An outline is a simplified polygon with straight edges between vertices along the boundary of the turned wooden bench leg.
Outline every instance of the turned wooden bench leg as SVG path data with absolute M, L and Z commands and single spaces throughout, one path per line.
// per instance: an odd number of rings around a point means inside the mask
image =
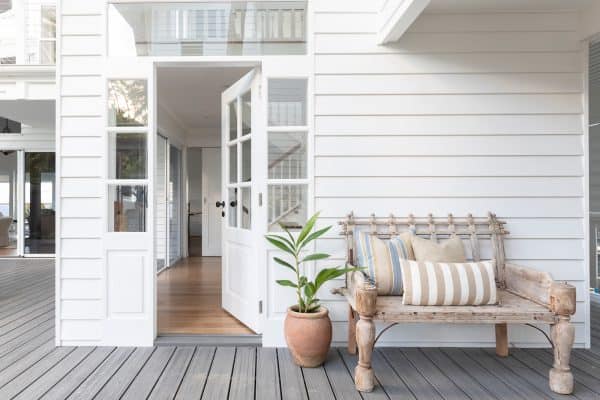
M 549 384 L 552 391 L 561 394 L 570 394 L 573 392 L 574 382 L 573 375 L 569 367 L 571 352 L 574 341 L 575 329 L 570 320 L 570 316 L 574 314 L 576 310 L 576 288 L 566 283 L 560 283 L 554 282 L 550 289 L 550 306 L 556 317 L 555 323 L 551 327 L 551 338 L 554 348 L 554 360 L 553 367 L 549 373 Z
M 554 346 L 554 360 L 553 367 L 550 371 L 549 376 L 549 382 L 551 390 L 560 394 L 569 394 L 573 393 L 574 381 L 573 375 L 570 369 L 570 356 L 574 341 L 574 335 L 575 331 L 574 327 L 570 322 L 570 318 L 566 316 L 560 316 L 558 322 L 551 326 L 551 336 Z
M 502 323 L 500 324 L 495 324 L 496 349 L 496 354 L 501 357 L 507 357 L 509 354 L 508 338 L 507 323 Z
M 355 369 L 355 386 L 358 391 L 368 392 L 373 390 L 375 381 L 372 366 L 372 354 L 375 343 L 375 324 L 373 319 L 376 314 L 377 294 L 377 288 L 373 285 L 368 284 L 357 289 L 355 293 L 355 309 L 358 314 L 360 319 L 356 322 L 356 341 L 359 353 L 357 365 Z
M 349 354 L 353 354 L 353 355 L 357 353 L 356 328 L 357 322 L 356 318 L 356 314 L 351 305 L 348 305 L 349 312 L 348 315 L 348 319 L 349 323 L 348 328 L 348 350 Z
M 360 315 L 360 319 L 356 324 L 356 338 L 359 354 L 358 363 L 355 369 L 355 386 L 358 391 L 369 392 L 373 390 L 374 386 L 374 374 L 371 363 L 372 363 L 372 354 L 375 342 L 375 325 L 371 317 Z

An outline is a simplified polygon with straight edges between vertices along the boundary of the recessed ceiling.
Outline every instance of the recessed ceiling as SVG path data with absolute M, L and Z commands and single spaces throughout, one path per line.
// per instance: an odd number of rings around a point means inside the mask
M 187 132 L 219 129 L 221 124 L 221 94 L 224 90 L 243 76 L 250 68 L 240 68 L 236 67 L 226 68 L 160 67 L 157 72 L 158 104 L 180 123 Z
M 473 12 L 499 10 L 499 11 L 522 10 L 558 10 L 563 9 L 567 10 L 584 8 L 592 4 L 594 0 L 431 0 L 431 2 L 425 11 L 440 12 L 447 12 L 451 11 L 458 12 Z

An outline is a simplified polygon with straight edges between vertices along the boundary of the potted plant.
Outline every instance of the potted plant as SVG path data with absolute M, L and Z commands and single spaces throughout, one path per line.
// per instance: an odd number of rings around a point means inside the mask
M 306 254 L 306 247 L 331 229 L 331 226 L 312 232 L 319 215 L 317 212 L 306 222 L 296 239 L 285 226 L 281 225 L 284 235 L 267 235 L 266 240 L 288 255 L 291 262 L 278 257 L 273 258 L 276 263 L 292 271 L 294 275 L 294 280 L 277 280 L 277 284 L 295 289 L 298 304 L 293 305 L 288 308 L 284 326 L 284 332 L 287 344 L 296 363 L 303 367 L 316 367 L 322 365 L 326 359 L 330 347 L 332 335 L 332 327 L 327 308 L 321 305 L 317 293 L 324 283 L 357 269 L 340 267 L 321 269 L 314 280 L 308 280 L 303 267 L 305 263 L 330 258 L 328 254 L 320 253 Z

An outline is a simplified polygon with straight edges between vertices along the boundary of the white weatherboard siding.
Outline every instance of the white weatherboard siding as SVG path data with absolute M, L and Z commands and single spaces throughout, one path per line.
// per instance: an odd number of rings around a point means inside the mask
M 60 101 L 57 105 L 58 115 L 57 136 L 60 142 L 57 147 L 57 165 L 59 172 L 60 214 L 57 252 L 60 256 L 57 260 L 57 311 L 57 343 L 61 345 L 78 344 L 101 344 L 104 335 L 102 322 L 106 313 L 105 295 L 106 285 L 103 262 L 103 246 L 104 218 L 106 205 L 103 199 L 104 153 L 104 88 L 102 72 L 105 49 L 96 43 L 103 42 L 105 1 L 97 0 L 88 1 L 62 0 L 59 9 L 59 29 L 62 45 L 58 51 L 58 85 L 60 92 Z
M 385 46 L 376 46 L 376 19 L 381 2 L 317 0 L 315 5 L 315 208 L 325 217 L 321 224 L 333 224 L 352 209 L 358 216 L 424 214 L 431 212 L 439 216 L 473 214 L 486 215 L 488 209 L 507 221 L 511 233 L 505 247 L 509 260 L 551 272 L 555 279 L 568 281 L 577 287 L 576 346 L 589 345 L 584 232 L 584 197 L 583 54 L 577 33 L 578 15 L 570 12 L 446 14 L 423 13 L 399 41 Z M 380 344 L 435 345 L 493 345 L 493 326 L 398 326 L 383 336 Z M 343 342 L 346 337 L 346 304 L 339 298 L 322 291 L 334 320 L 334 341 Z M 510 342 L 526 345 L 547 345 L 543 336 L 528 327 L 510 327 Z M 335 233 L 318 243 L 317 249 L 332 253 L 339 263 L 344 259 L 344 244 Z

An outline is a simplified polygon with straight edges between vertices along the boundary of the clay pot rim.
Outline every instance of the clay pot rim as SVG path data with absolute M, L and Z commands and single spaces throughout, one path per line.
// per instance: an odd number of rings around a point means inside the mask
M 317 319 L 324 318 L 328 316 L 328 310 L 325 306 L 320 306 L 318 311 L 310 313 L 301 313 L 293 310 L 298 307 L 296 306 L 290 306 L 287 310 L 288 315 L 294 318 L 303 319 Z

